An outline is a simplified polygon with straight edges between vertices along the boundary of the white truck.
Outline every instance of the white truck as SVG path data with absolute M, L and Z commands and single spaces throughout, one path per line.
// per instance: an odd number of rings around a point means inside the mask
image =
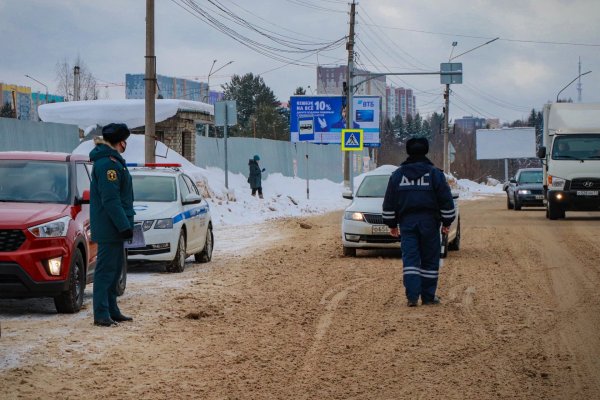
M 552 220 L 564 218 L 566 211 L 600 211 L 600 104 L 570 103 L 553 103 L 544 105 L 543 116 L 543 144 L 538 150 L 538 156 L 542 159 L 544 175 L 543 181 L 546 207 L 546 217 Z

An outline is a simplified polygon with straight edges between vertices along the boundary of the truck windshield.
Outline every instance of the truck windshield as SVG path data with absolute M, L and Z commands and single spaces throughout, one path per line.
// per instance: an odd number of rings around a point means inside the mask
M 574 134 L 557 136 L 554 140 L 552 150 L 552 159 L 561 160 L 600 160 L 600 133 L 596 134 Z
M 6 160 L 0 160 L 0 201 L 5 202 L 44 203 L 60 203 L 65 204 L 69 202 L 69 171 L 68 164 L 64 162 L 29 160 Z

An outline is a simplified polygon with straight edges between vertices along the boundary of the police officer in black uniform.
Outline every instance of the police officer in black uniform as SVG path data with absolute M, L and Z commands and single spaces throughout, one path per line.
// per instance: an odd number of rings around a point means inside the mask
M 450 188 L 442 171 L 436 168 L 426 156 L 429 149 L 429 144 L 426 138 L 412 138 L 407 141 L 406 149 L 409 156 L 390 177 L 383 204 L 383 222 L 390 227 L 390 234 L 395 237 L 400 236 L 403 262 L 403 280 L 409 307 L 417 306 L 419 297 L 423 304 L 440 304 L 440 299 L 435 295 L 437 286 L 440 256 L 440 224 L 443 233 L 448 233 L 450 225 L 455 218 L 455 208 Z
M 102 138 L 95 138 L 96 147 L 90 152 L 90 159 L 94 164 L 92 174 L 90 192 L 90 219 L 92 240 L 98 243 L 97 263 L 94 274 L 93 297 L 94 324 L 100 326 L 111 326 L 124 321 L 129 321 L 133 319 L 122 314 L 117 305 L 117 285 L 121 275 L 124 262 L 124 241 L 133 237 L 133 217 L 135 213 L 133 209 L 133 194 L 132 179 L 126 166 L 125 160 L 119 155 L 125 151 L 130 132 L 126 124 L 110 124 L 103 127 L 102 132 Z

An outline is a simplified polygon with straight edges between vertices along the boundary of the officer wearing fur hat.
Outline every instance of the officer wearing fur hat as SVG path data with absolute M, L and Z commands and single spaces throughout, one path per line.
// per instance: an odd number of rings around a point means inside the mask
M 426 156 L 429 149 L 429 144 L 426 138 L 412 138 L 407 141 L 406 148 L 409 158 L 391 175 L 383 202 L 383 221 L 390 229 L 390 234 L 395 237 L 400 236 L 403 262 L 403 280 L 409 307 L 417 306 L 419 297 L 424 305 L 439 304 L 440 300 L 436 293 L 438 278 L 440 254 L 440 224 L 443 233 L 448 233 L 450 225 L 455 218 L 455 208 L 450 188 L 442 171 L 436 168 Z
M 252 196 L 255 196 L 258 191 L 259 198 L 263 199 L 262 184 L 262 174 L 265 170 L 265 168 L 261 169 L 258 163 L 260 159 L 259 155 L 254 155 L 254 157 L 249 160 L 249 176 L 247 181 L 250 185 L 252 192 Z
M 92 240 L 98 243 L 97 262 L 94 273 L 93 298 L 94 324 L 100 326 L 110 326 L 115 325 L 119 322 L 129 321 L 133 319 L 122 314 L 117 304 L 117 285 L 121 275 L 124 262 L 124 241 L 133 237 L 133 220 L 135 213 L 133 209 L 133 194 L 132 179 L 121 155 L 125 150 L 130 132 L 125 124 L 112 124 L 102 127 L 102 137 L 95 138 L 95 147 L 90 153 L 90 159 L 93 163 L 90 191 L 90 219 Z

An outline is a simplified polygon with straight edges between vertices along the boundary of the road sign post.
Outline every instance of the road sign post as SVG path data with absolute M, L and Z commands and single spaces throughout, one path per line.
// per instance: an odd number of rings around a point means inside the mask
M 237 112 L 236 101 L 228 100 L 230 101 L 224 101 L 216 102 L 214 110 L 215 120 L 215 126 L 220 126 L 224 127 L 224 141 L 225 163 L 225 185 L 228 190 L 228 164 L 227 141 L 227 130 L 228 126 L 232 126 L 237 124 Z

